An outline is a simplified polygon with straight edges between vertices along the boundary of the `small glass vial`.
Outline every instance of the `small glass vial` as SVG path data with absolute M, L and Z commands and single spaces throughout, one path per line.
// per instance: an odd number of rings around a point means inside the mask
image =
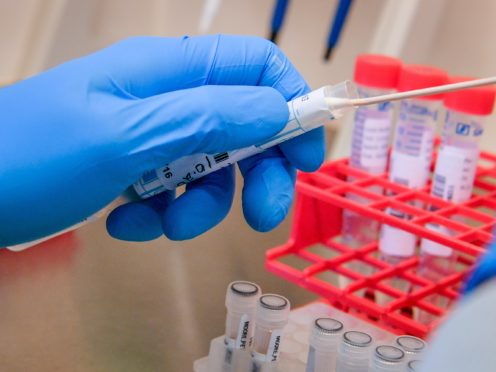
M 227 309 L 225 337 L 226 351 L 225 362 L 230 364 L 233 350 L 238 349 L 249 349 L 252 343 L 254 326 L 255 309 L 261 292 L 260 287 L 254 283 L 246 281 L 236 281 L 229 284 L 227 291 L 225 304 Z
M 276 363 L 279 357 L 280 345 L 282 339 L 283 327 L 287 324 L 290 310 L 290 304 L 289 300 L 282 296 L 274 294 L 265 294 L 260 297 L 257 305 L 255 323 L 254 341 L 252 351 L 252 372 L 256 372 L 261 370 L 263 365 L 267 363 Z
M 405 355 L 405 359 L 407 362 L 413 359 L 418 359 L 420 354 L 425 350 L 427 346 L 426 342 L 419 338 L 413 336 L 407 335 L 403 335 L 396 338 L 395 342 L 396 346 L 400 348 L 404 351 Z
M 356 331 L 348 331 L 343 334 L 339 350 L 337 362 L 336 372 L 360 372 L 367 371 L 369 363 L 372 343 L 372 337 L 367 333 Z
M 403 372 L 404 368 L 404 352 L 400 349 L 394 346 L 386 345 L 380 345 L 375 348 L 374 356 L 372 358 L 369 371 L 372 372 Z
M 338 345 L 341 340 L 344 326 L 340 321 L 330 318 L 319 318 L 315 320 L 310 339 L 310 344 L 306 372 L 331 372 L 335 371 L 336 365 Z

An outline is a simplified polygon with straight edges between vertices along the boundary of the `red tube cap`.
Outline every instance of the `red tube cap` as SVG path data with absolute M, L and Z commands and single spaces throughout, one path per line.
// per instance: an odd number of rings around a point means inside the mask
M 383 55 L 369 54 L 362 54 L 357 57 L 355 66 L 354 79 L 355 82 L 361 85 L 373 88 L 388 89 L 392 89 L 396 88 L 401 67 L 401 61 L 395 58 Z
M 473 88 L 447 93 L 445 94 L 444 101 L 445 107 L 449 109 L 467 114 L 476 115 L 488 115 L 492 113 L 495 101 L 496 94 L 496 90 L 494 86 L 484 86 L 482 87 Z M 454 83 L 475 79 L 470 77 L 462 77 L 458 76 L 456 77 L 451 77 L 449 82 Z
M 444 70 L 426 65 L 404 65 L 401 70 L 399 77 L 397 90 L 401 92 L 437 86 L 447 84 L 449 80 L 448 75 Z M 439 100 L 443 99 L 443 94 L 442 94 L 428 96 L 416 97 L 420 99 L 431 100 Z

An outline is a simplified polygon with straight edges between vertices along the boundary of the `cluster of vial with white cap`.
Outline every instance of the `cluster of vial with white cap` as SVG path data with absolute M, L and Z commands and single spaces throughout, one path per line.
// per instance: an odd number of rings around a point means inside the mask
M 249 372 L 280 371 L 278 363 L 283 341 L 283 332 L 290 316 L 290 303 L 288 299 L 276 294 L 262 294 L 259 285 L 245 281 L 236 281 L 229 284 L 226 296 L 227 317 L 222 360 L 222 366 L 211 367 L 210 372 L 245 371 Z M 394 344 L 376 344 L 370 334 L 356 329 L 347 330 L 342 322 L 336 319 L 327 317 L 320 317 L 314 320 L 309 337 L 309 346 L 306 367 L 295 367 L 293 371 L 320 372 L 393 372 L 416 371 L 418 367 L 418 360 L 426 345 L 424 341 L 418 338 L 406 335 L 397 337 Z M 287 364 L 282 368 L 289 368 Z
M 310 346 L 307 363 L 306 372 L 329 372 L 333 371 L 340 372 L 413 372 L 418 370 L 419 356 L 425 349 L 426 345 L 424 341 L 418 338 L 406 335 L 397 337 L 394 345 L 375 345 L 372 336 L 365 332 L 354 330 L 345 330 L 343 325 L 340 321 L 330 318 L 317 318 L 314 323 L 310 338 Z

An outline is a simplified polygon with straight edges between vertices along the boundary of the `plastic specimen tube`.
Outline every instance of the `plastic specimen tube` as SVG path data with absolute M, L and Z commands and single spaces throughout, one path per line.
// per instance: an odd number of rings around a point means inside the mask
M 346 81 L 334 86 L 325 86 L 288 102 L 289 120 L 284 129 L 266 142 L 240 149 L 216 154 L 195 154 L 181 158 L 161 168 L 146 173 L 134 185 L 134 189 L 141 198 L 147 198 L 167 190 L 172 190 L 204 176 L 224 167 L 261 152 L 265 150 L 323 125 L 325 121 L 333 120 L 342 116 L 345 112 L 355 108 L 349 105 L 342 105 L 343 101 L 347 102 L 358 97 L 353 83 Z
M 412 360 L 407 363 L 407 372 L 419 372 L 420 370 L 421 361 L 419 360 Z
M 336 372 L 360 372 L 367 371 L 369 365 L 370 355 L 370 349 L 373 341 L 371 336 L 367 333 L 356 331 L 348 331 L 343 334 L 337 360 Z
M 395 342 L 396 346 L 403 350 L 405 354 L 405 359 L 407 362 L 414 359 L 418 359 L 420 354 L 425 351 L 427 346 L 426 342 L 419 338 L 412 336 L 408 335 L 404 335 L 396 338 Z
M 225 303 L 227 311 L 225 337 L 226 351 L 226 362 L 230 363 L 233 349 L 247 349 L 251 346 L 252 342 L 254 327 L 255 310 L 261 291 L 259 286 L 254 283 L 246 281 L 236 281 L 229 284 L 226 295 L 226 299 Z
M 253 365 L 252 372 L 260 371 L 262 367 L 265 363 L 272 363 L 277 362 L 279 356 L 280 346 L 282 338 L 283 328 L 287 324 L 290 310 L 290 304 L 289 300 L 282 296 L 274 294 L 265 294 L 260 297 L 257 305 L 256 314 L 254 340 L 252 350 L 252 357 Z
M 307 362 L 306 372 L 327 372 L 334 371 L 336 367 L 337 354 L 339 343 L 341 340 L 344 327 L 340 321 L 330 318 L 319 318 L 315 320 L 310 337 L 310 344 Z
M 389 172 L 389 180 L 412 189 L 421 189 L 426 186 L 430 176 L 430 170 L 437 122 L 443 96 L 438 94 L 424 97 L 420 97 L 401 101 L 390 159 Z M 414 256 L 417 240 L 415 235 L 388 225 L 382 225 L 379 243 L 379 251 L 383 260 L 395 265 L 403 260 Z M 448 74 L 444 71 L 430 66 L 414 65 L 404 65 L 401 71 L 398 83 L 398 92 L 407 91 L 445 84 L 448 80 Z M 389 208 L 386 212 L 401 219 L 411 219 L 405 212 Z M 405 290 L 408 288 L 399 288 Z
M 431 194 L 445 200 L 455 203 L 462 203 L 471 197 L 479 154 L 479 144 L 483 131 L 483 121 L 493 110 L 496 90 L 492 87 L 480 87 L 446 94 L 444 98 L 444 104 L 447 110 L 443 131 L 432 183 Z M 421 255 L 418 273 L 427 279 L 435 282 L 448 275 L 453 273 L 456 258 L 451 248 L 424 238 L 421 242 Z M 443 225 L 431 223 L 425 227 L 448 236 L 455 233 Z M 448 299 L 434 296 L 428 299 L 436 305 L 445 307 Z M 430 322 L 432 318 L 430 314 L 420 311 L 418 315 L 420 321 L 426 323 Z M 458 81 L 467 78 L 453 78 Z
M 350 166 L 361 170 L 373 175 L 379 175 L 386 171 L 391 130 L 393 119 L 393 106 L 389 101 L 375 104 L 356 109 L 352 133 L 350 161 Z M 360 55 L 356 61 L 354 79 L 357 85 L 358 93 L 361 99 L 391 93 L 396 89 L 401 63 L 398 59 L 380 55 Z M 374 241 L 377 237 L 379 230 L 379 223 L 349 210 L 343 210 L 342 235 L 343 243 L 353 248 L 359 247 Z M 360 203 L 365 203 L 363 199 L 356 195 L 348 194 L 348 198 Z M 382 193 L 381 188 L 376 188 L 375 192 Z M 354 182 L 353 177 L 348 180 Z
M 372 372 L 404 372 L 404 367 L 403 361 L 405 355 L 403 351 L 397 347 L 388 345 L 380 345 L 375 348 L 374 354 L 371 360 L 369 371 Z

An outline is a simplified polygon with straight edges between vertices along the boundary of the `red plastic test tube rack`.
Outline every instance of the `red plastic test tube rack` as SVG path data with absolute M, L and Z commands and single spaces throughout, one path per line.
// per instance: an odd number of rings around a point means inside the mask
M 299 173 L 296 187 L 297 193 L 294 216 L 289 240 L 284 244 L 269 250 L 266 255 L 266 266 L 268 270 L 321 296 L 335 306 L 375 323 L 381 327 L 397 333 L 407 333 L 424 338 L 441 320 L 447 309 L 438 307 L 425 299 L 433 294 L 444 296 L 452 302 L 458 298 L 464 279 L 474 265 L 476 259 L 493 239 L 492 231 L 496 223 L 496 156 L 482 151 L 479 160 L 472 197 L 467 201 L 457 205 L 430 195 L 430 185 L 421 190 L 412 190 L 389 181 L 387 175 L 372 176 L 349 166 L 347 159 L 327 163 L 317 172 L 309 174 Z M 392 266 L 378 259 L 377 241 L 355 249 L 345 246 L 340 241 L 342 209 L 349 209 L 361 215 L 407 231 L 418 236 L 438 242 L 457 251 L 457 271 L 438 282 L 432 282 L 415 274 L 419 259 L 414 257 L 396 266 Z M 421 324 L 411 316 L 415 309 L 426 311 L 434 315 L 437 319 L 429 324 Z M 387 284 L 393 277 L 409 282 L 411 290 L 403 292 Z M 443 225 L 452 231 L 452 236 L 442 235 L 426 228 L 429 223 Z M 403 211 L 413 217 L 409 220 L 399 219 L 385 212 L 387 208 Z M 381 305 L 365 294 L 379 293 L 388 297 L 389 301 Z M 368 201 L 361 205 L 345 195 L 356 194 Z M 347 285 L 341 288 L 336 280 L 340 276 L 348 278 Z M 358 265 L 367 269 L 359 272 L 352 270 Z M 353 182 L 345 181 L 352 175 Z

